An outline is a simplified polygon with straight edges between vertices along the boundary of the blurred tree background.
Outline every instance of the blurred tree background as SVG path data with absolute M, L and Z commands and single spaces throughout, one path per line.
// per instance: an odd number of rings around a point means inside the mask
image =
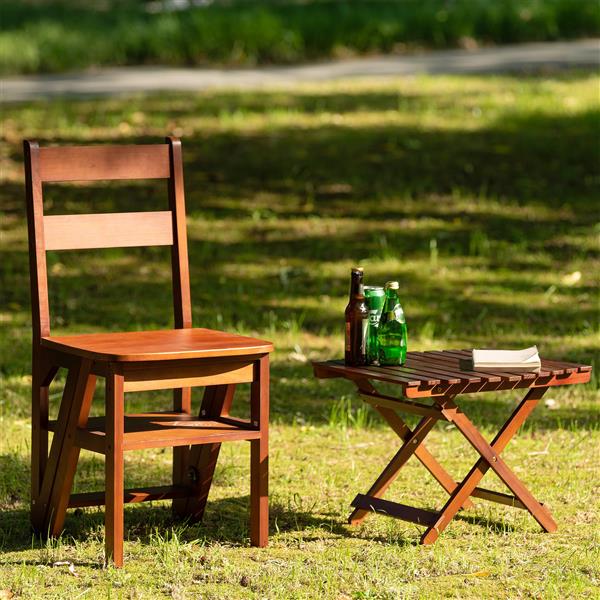
M 376 53 L 404 52 L 422 48 L 440 48 L 579 38 L 600 35 L 600 4 L 595 0 L 328 0 L 305 1 L 277 0 L 255 2 L 249 1 L 137 0 L 80 2 L 76 0 L 4 0 L 1 10 L 2 28 L 0 35 L 0 74 L 58 72 L 89 67 L 144 64 L 187 65 L 247 65 L 285 63 Z

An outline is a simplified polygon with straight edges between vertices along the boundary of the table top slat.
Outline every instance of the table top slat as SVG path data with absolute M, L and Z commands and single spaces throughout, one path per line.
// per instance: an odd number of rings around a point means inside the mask
M 499 377 L 491 376 L 485 374 L 477 373 L 473 371 L 461 369 L 457 361 L 453 361 L 433 356 L 428 356 L 424 353 L 412 352 L 407 361 L 416 364 L 427 365 L 436 370 L 458 378 L 462 381 L 470 383 L 477 383 L 483 381 L 488 381 L 491 379 L 497 381 L 501 380 Z
M 541 365 L 544 370 L 549 370 L 556 374 L 561 373 L 559 374 L 568 373 L 573 373 L 579 370 L 575 367 L 569 367 L 556 361 L 553 361 L 545 359 L 541 359 Z
M 542 366 L 547 365 L 547 368 L 559 368 L 564 369 L 565 372 L 569 373 L 584 372 L 588 372 L 592 370 L 592 367 L 589 365 L 582 365 L 570 362 L 547 359 L 542 358 Z
M 443 365 L 448 365 L 449 368 L 456 369 L 463 373 L 475 376 L 480 379 L 489 383 L 502 382 L 503 378 L 488 372 L 478 372 L 470 370 L 463 370 L 460 366 L 458 359 L 448 356 L 442 351 L 428 351 L 424 352 L 415 352 L 413 353 L 425 357 L 429 360 L 433 360 L 437 363 Z
M 421 372 L 425 371 L 437 374 L 450 383 L 476 383 L 481 381 L 481 378 L 468 374 L 443 363 L 438 361 L 434 362 L 425 358 L 418 357 L 411 353 L 407 358 L 406 363 L 409 366 L 420 370 Z
M 429 369 L 421 365 L 412 365 L 414 366 L 407 365 L 413 369 L 415 374 L 438 381 L 438 383 L 446 383 L 453 384 L 460 383 L 460 378 L 453 377 L 447 374 L 432 368 Z M 377 368 L 384 371 L 394 373 L 399 372 L 403 367 L 395 366 L 380 366 Z
M 320 366 L 346 373 L 357 375 L 361 375 L 365 377 L 393 383 L 401 383 L 407 386 L 412 387 L 424 385 L 436 385 L 441 383 L 439 379 L 434 379 L 412 373 L 389 373 L 381 371 L 379 367 L 361 366 L 346 366 L 343 360 L 337 360 L 335 361 L 329 361 L 322 363 L 318 363 Z

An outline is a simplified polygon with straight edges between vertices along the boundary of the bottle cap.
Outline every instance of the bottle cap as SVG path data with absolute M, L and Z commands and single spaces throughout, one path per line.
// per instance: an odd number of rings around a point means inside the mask
M 397 281 L 388 281 L 385 285 L 385 289 L 391 289 L 398 290 L 399 288 L 399 282 Z
M 358 272 L 362 273 L 364 272 L 364 268 L 360 267 L 353 267 L 352 270 L 354 272 Z

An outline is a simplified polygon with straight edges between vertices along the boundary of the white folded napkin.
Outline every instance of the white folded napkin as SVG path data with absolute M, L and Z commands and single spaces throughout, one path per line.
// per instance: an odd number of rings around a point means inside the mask
M 501 350 L 479 349 L 472 349 L 473 368 L 478 369 L 520 369 L 533 370 L 541 368 L 541 362 L 536 345 L 522 350 Z

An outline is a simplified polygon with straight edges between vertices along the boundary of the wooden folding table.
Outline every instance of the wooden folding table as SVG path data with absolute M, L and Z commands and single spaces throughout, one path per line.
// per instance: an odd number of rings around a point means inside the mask
M 591 366 L 544 359 L 538 372 L 506 371 L 473 371 L 470 363 L 471 350 L 408 352 L 406 364 L 400 367 L 384 367 L 372 366 L 350 367 L 339 361 L 313 362 L 314 373 L 317 378 L 346 378 L 354 383 L 363 399 L 374 407 L 404 443 L 365 495 L 359 493 L 351 504 L 355 508 L 349 518 L 349 524 L 358 524 L 371 512 L 382 513 L 427 527 L 420 540 L 424 544 L 433 544 L 461 508 L 472 508 L 471 496 L 527 510 L 546 532 L 556 531 L 557 526 L 548 509 L 534 497 L 499 455 L 550 387 L 586 383 L 591 377 Z M 450 496 L 446 503 L 438 512 L 412 507 L 381 498 L 413 453 Z M 459 394 L 518 389 L 528 389 L 526 395 L 489 444 L 455 400 Z M 460 483 L 455 481 L 426 449 L 423 442 L 438 420 L 453 423 L 481 457 Z M 491 467 L 513 494 L 506 494 L 478 487 L 479 482 Z M 376 382 L 396 385 L 401 397 L 381 393 L 373 386 Z M 398 415 L 397 411 L 420 415 L 421 419 L 412 430 Z

